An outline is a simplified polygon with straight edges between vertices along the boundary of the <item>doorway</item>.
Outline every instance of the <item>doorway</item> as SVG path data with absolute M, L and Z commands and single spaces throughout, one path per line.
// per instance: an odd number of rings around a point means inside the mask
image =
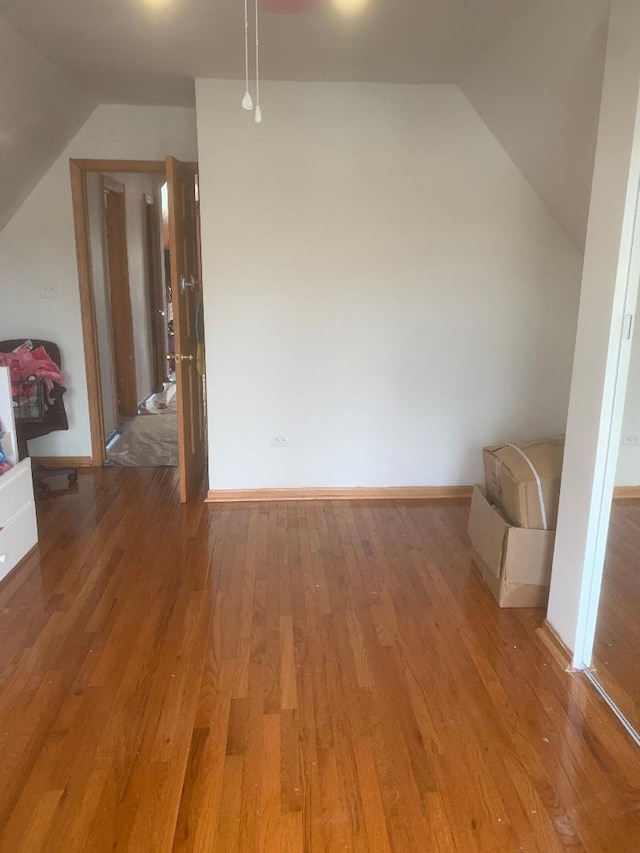
M 137 447 L 147 452 L 155 443 L 159 450 L 157 464 L 178 464 L 181 502 L 185 502 L 199 488 L 205 474 L 204 338 L 197 187 L 197 164 L 183 163 L 170 157 L 165 161 L 118 161 L 70 160 L 91 433 L 93 465 L 102 465 L 124 435 L 130 439 L 141 433 Z M 95 256 L 95 218 L 91 204 L 97 182 L 100 188 L 102 266 Z M 172 415 L 175 426 L 172 453 L 164 454 L 160 434 L 165 434 Z M 133 210 L 126 185 L 138 181 L 138 188 L 146 181 L 146 190 L 135 195 Z M 131 239 L 132 212 L 140 226 L 136 240 Z M 127 464 L 148 464 L 132 456 Z M 137 273 L 133 272 L 134 254 L 139 262 Z M 105 287 L 100 288 L 102 270 Z M 162 217 L 162 197 L 166 202 Z
M 106 464 L 124 467 L 151 467 L 178 466 L 178 444 L 174 376 L 170 378 L 166 356 L 168 346 L 166 298 L 161 270 L 164 258 L 161 247 L 161 198 L 164 176 L 134 173 L 91 173 L 86 176 L 92 282 L 98 341 L 98 354 L 105 438 Z M 166 414 L 162 419 L 148 420 L 148 414 Z

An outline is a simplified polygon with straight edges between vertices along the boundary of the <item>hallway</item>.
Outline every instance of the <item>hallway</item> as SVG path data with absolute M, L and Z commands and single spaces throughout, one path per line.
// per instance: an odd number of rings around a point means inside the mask
M 640 759 L 632 743 L 585 679 L 565 674 L 535 636 L 541 611 L 499 611 L 472 564 L 466 539 L 467 502 L 328 502 L 179 506 L 176 470 L 168 469 L 95 469 L 80 476 L 79 492 L 39 505 L 41 545 L 0 587 L 0 849 L 10 851 L 190 850 L 253 853 L 333 850 L 470 853 L 474 851 L 632 851 L 640 848 Z
M 152 395 L 140 406 L 138 414 L 127 422 L 107 443 L 107 464 L 124 467 L 179 467 L 178 428 L 178 416 L 175 384 L 169 384 L 164 391 Z

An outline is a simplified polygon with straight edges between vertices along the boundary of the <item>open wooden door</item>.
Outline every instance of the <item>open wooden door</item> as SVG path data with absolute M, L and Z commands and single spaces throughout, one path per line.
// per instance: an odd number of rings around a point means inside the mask
M 197 491 L 205 471 L 206 439 L 204 401 L 205 388 L 203 375 L 204 353 L 199 225 L 197 194 L 197 164 L 183 163 L 172 157 L 167 157 L 170 256 L 175 349 L 180 483 L 180 499 L 183 504 Z

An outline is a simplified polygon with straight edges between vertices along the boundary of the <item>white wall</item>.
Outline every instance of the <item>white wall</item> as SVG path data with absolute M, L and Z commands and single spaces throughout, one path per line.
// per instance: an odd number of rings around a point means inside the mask
M 617 453 L 622 416 L 614 404 L 617 374 L 625 383 L 629 345 L 620 343 L 627 287 L 636 288 L 638 270 L 630 277 L 632 244 L 640 168 L 640 126 L 637 121 L 640 72 L 640 7 L 636 0 L 613 0 L 603 95 L 583 275 L 557 533 L 548 614 L 549 621 L 576 656 L 577 664 L 589 663 L 598 599 L 615 469 L 615 457 L 611 460 L 609 442 L 613 453 Z
M 497 42 L 463 80 L 462 89 L 531 184 L 578 245 L 583 248 L 585 240 L 604 66 L 609 6 L 608 0 L 541 0 L 522 16 L 508 34 Z
M 209 398 L 210 478 L 212 488 L 469 484 L 481 476 L 480 446 L 490 441 L 558 433 L 565 423 L 582 257 L 456 86 L 265 83 L 261 127 L 240 109 L 238 83 L 201 80 L 196 85 L 200 163 Z M 291 436 L 291 449 L 270 449 L 269 438 L 277 433 Z
M 4 225 L 46 171 L 60 151 L 74 135 L 96 105 L 96 99 L 80 87 L 66 74 L 48 60 L 0 17 L 0 230 Z
M 0 314 L 0 338 L 18 337 L 24 334 L 57 341 L 61 346 L 68 389 L 65 401 L 70 419 L 70 431 L 53 434 L 30 444 L 32 452 L 47 455 L 91 455 L 85 367 L 81 323 L 68 158 L 163 159 L 168 153 L 189 161 L 197 158 L 195 112 L 190 108 L 105 105 L 98 107 L 0 234 L 0 292 L 2 296 L 2 310 Z M 57 300 L 43 300 L 39 298 L 40 286 L 44 281 L 57 287 Z

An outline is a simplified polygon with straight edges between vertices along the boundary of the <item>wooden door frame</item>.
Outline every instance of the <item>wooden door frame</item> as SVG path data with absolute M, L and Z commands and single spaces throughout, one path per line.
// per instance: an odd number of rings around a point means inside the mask
M 110 300 L 106 299 L 106 324 L 108 332 L 108 354 L 111 379 L 111 399 L 113 403 L 116 425 L 118 425 L 117 386 L 115 356 L 113 342 L 112 311 Z M 102 242 L 102 257 L 105 282 L 107 286 L 108 260 L 105 254 L 105 250 L 107 237 L 106 232 L 105 211 L 103 206 L 100 211 L 100 231 Z M 104 398 L 103 376 L 99 375 L 100 386 L 103 397 L 100 415 L 101 427 L 106 443 L 107 431 L 105 427 Z M 115 182 L 109 176 L 100 175 L 100 188 L 103 194 L 105 190 L 105 182 Z M 101 375 L 104 370 L 104 364 L 100 363 L 99 367 Z
M 113 376 L 116 392 L 114 399 L 118 426 L 127 419 L 135 415 L 138 406 L 134 331 L 131 300 L 127 224 L 128 215 L 125 185 L 106 174 L 101 174 L 100 179 L 101 194 L 104 203 L 101 213 L 103 244 L 103 255 L 105 270 L 105 283 L 108 293 L 108 327 Z M 115 237 L 125 262 L 122 266 L 119 286 L 122 303 L 118 305 L 114 295 L 114 272 L 111 254 L 114 247 L 112 241 Z M 108 212 L 110 203 L 106 200 L 110 196 L 116 197 L 121 207 L 122 219 L 119 224 L 118 233 L 110 233 Z M 114 305 L 116 305 L 115 314 L 119 315 L 120 320 L 114 323 Z M 103 409 L 102 416 L 103 433 L 106 435 Z M 100 364 L 101 372 L 105 365 Z M 124 325 L 121 320 L 126 317 Z
M 70 173 L 81 313 L 91 440 L 91 461 L 93 466 L 101 466 L 106 459 L 103 413 L 103 401 L 100 377 L 100 369 L 89 234 L 89 212 L 86 177 L 88 173 L 103 172 L 138 173 L 158 174 L 166 177 L 166 161 L 79 159 L 70 159 Z

